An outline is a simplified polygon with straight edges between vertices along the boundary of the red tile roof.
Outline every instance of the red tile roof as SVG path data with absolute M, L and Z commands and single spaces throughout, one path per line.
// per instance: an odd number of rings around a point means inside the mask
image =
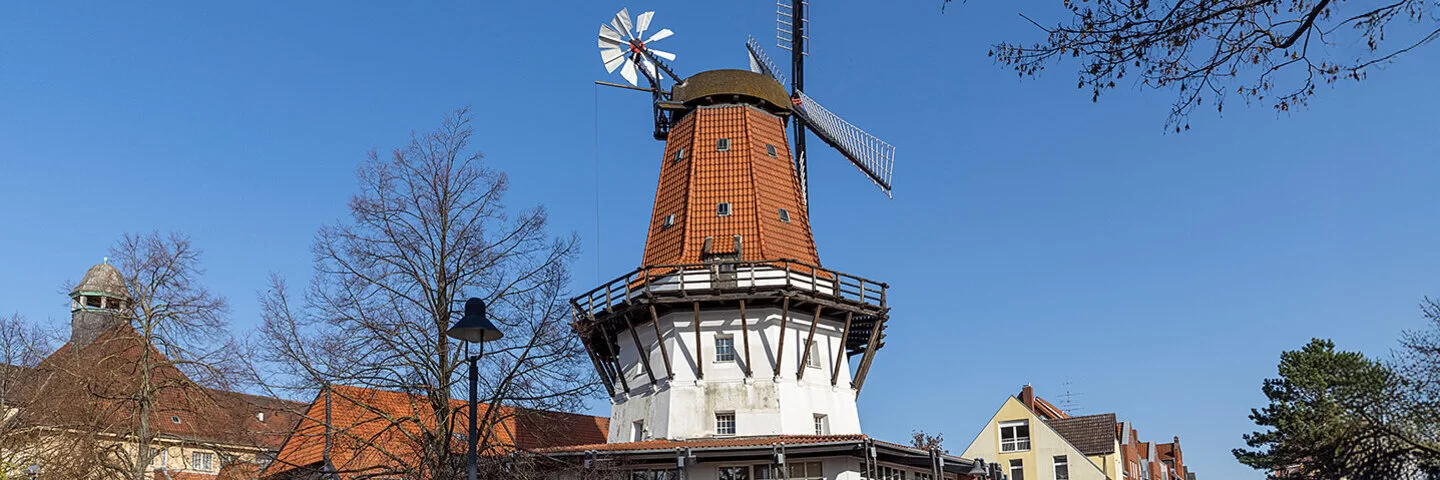
M 303 404 L 202 387 L 191 380 L 127 323 L 107 330 L 93 341 L 80 347 L 68 342 L 45 359 L 16 384 L 15 397 L 22 399 L 21 421 L 31 425 L 69 425 L 127 436 L 136 429 L 136 405 L 128 400 L 141 384 L 145 355 L 150 357 L 152 384 L 160 386 L 154 413 L 149 421 L 157 433 L 192 441 L 277 449 L 297 420 Z M 263 422 L 255 415 L 261 411 L 267 415 Z M 52 401 L 60 398 L 71 399 L 65 402 Z
M 1085 416 L 1045 419 L 1045 423 L 1055 430 L 1059 435 L 1085 455 L 1100 455 L 1114 453 L 1116 449 L 1117 437 L 1113 435 L 1114 431 L 1111 427 L 1115 422 L 1116 416 L 1112 413 Z
M 344 477 L 406 468 L 408 462 L 421 458 L 420 446 L 412 437 L 420 432 L 434 430 L 435 415 L 426 398 L 418 395 L 359 387 L 335 385 L 331 387 L 330 414 L 331 463 Z M 604 442 L 607 435 L 609 418 L 501 407 L 496 413 L 501 419 L 492 430 L 490 443 L 496 447 L 490 453 L 505 453 L 514 449 L 531 450 L 549 446 L 583 444 Z M 263 474 L 267 477 L 280 475 L 294 469 L 321 465 L 324 460 L 326 395 L 323 391 L 310 405 L 304 417 L 285 443 L 276 460 Z M 468 409 L 466 401 L 452 399 L 450 403 L 455 412 L 452 419 L 462 426 L 453 430 L 462 433 Z M 464 442 L 456 442 L 456 452 L 465 449 Z M 491 407 L 481 403 L 481 417 Z
M 643 265 L 691 264 L 701 262 L 706 237 L 712 238 L 711 253 L 734 253 L 734 235 L 742 237 L 741 260 L 793 259 L 814 265 L 820 265 L 806 211 L 791 158 L 783 119 L 749 106 L 736 105 L 698 108 L 677 123 L 669 132 L 643 261 Z M 717 216 L 718 203 L 730 203 L 731 213 L 727 216 Z M 717 151 L 717 139 L 729 138 L 729 150 Z M 666 217 L 673 214 L 676 220 L 672 226 L 665 226 Z M 789 222 L 781 221 L 780 209 L 787 210 Z M 776 157 L 769 156 L 767 146 L 774 146 Z M 677 161 L 675 156 L 683 149 L 683 158 Z

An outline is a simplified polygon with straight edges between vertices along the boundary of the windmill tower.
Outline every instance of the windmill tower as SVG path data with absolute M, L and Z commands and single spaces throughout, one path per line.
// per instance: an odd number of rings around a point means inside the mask
M 833 115 L 804 93 L 798 80 L 788 92 L 777 69 L 752 38 L 748 44 L 752 70 L 711 70 L 681 78 L 665 63 L 676 55 L 653 49 L 653 43 L 673 34 L 666 28 L 646 37 L 654 12 L 644 12 L 633 21 L 624 9 L 598 32 L 602 62 L 636 89 L 651 92 L 656 138 L 665 140 L 654 206 L 641 267 L 573 299 L 574 324 L 613 403 L 609 442 L 730 436 L 860 434 L 856 400 L 877 351 L 882 347 L 888 312 L 885 283 L 821 266 L 809 221 L 803 136 L 807 130 L 836 149 L 888 195 L 894 148 Z M 804 34 L 791 35 L 792 66 L 797 80 L 803 75 Z M 789 6 L 791 18 L 805 18 L 803 1 Z M 796 147 L 791 147 L 787 126 L 795 127 Z M 803 31 L 804 21 L 791 21 L 792 28 Z

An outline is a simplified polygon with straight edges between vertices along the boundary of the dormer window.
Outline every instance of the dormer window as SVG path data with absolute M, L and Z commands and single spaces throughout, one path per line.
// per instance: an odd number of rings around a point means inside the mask
M 676 150 L 672 156 L 672 162 L 678 162 L 685 159 L 686 151 L 685 147 L 681 147 Z
M 172 423 L 176 423 L 177 424 L 181 423 L 181 421 L 180 417 L 176 416 L 172 416 L 171 419 Z
M 717 215 L 722 217 L 731 215 L 731 204 L 727 202 L 717 204 Z
M 716 150 L 722 152 L 730 150 L 730 138 L 721 138 L 717 140 L 716 146 Z
M 256 412 L 256 417 L 259 422 L 265 422 L 266 417 L 264 412 Z
M 790 215 L 788 211 L 783 208 L 778 209 L 779 220 L 785 223 L 790 223 L 791 221 Z
M 767 155 L 772 158 L 777 158 L 778 154 L 777 150 L 775 146 L 771 144 L 766 144 Z
M 673 227 L 676 222 L 676 215 L 672 213 L 665 216 L 662 221 L 662 228 L 666 228 Z

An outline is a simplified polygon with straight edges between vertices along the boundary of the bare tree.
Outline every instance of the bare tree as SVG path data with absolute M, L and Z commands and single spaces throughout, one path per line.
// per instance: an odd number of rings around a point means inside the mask
M 1130 76 L 1144 86 L 1157 89 L 1177 89 L 1180 94 L 1172 106 L 1166 127 L 1188 128 L 1187 115 L 1207 101 L 1220 112 L 1230 94 L 1239 95 L 1246 103 L 1261 102 L 1283 112 L 1305 105 L 1318 86 L 1343 79 L 1364 80 L 1370 66 L 1386 63 L 1440 37 L 1440 0 L 1384 0 L 1376 2 L 1350 2 L 1326 0 L 1062 0 L 1071 17 L 1051 28 L 1029 20 L 1048 35 L 1043 41 L 1028 44 L 1007 42 L 996 45 L 990 54 L 1023 76 L 1037 76 L 1050 62 L 1073 56 L 1080 62 L 1078 87 L 1090 89 L 1093 100 Z
M 184 234 L 126 234 L 110 251 L 130 297 L 110 318 L 112 324 L 94 340 L 83 344 L 72 341 L 39 364 L 27 381 L 22 416 L 27 428 L 50 433 L 31 437 L 38 444 L 57 444 L 63 449 L 43 460 L 49 472 L 72 470 L 85 472 L 87 478 L 111 478 L 146 479 L 157 452 L 154 448 L 162 432 L 159 420 L 185 417 L 183 428 L 208 433 L 226 431 L 227 418 L 216 418 L 211 387 L 226 387 L 238 370 L 234 367 L 235 351 L 226 332 L 227 302 L 201 285 L 200 252 Z
M 940 449 L 942 453 L 949 453 L 943 446 L 944 438 L 943 433 L 932 435 L 926 433 L 920 430 L 916 430 L 912 432 L 912 437 L 910 443 L 911 447 L 924 450 L 936 449 Z
M 53 348 L 53 336 L 19 314 L 15 313 L 7 318 L 0 318 L 0 468 L 7 472 L 22 470 L 32 464 L 30 453 L 15 447 L 28 444 L 23 425 L 16 419 L 23 402 L 23 395 L 19 395 L 19 390 L 31 372 Z
M 465 422 L 451 401 L 466 390 L 464 360 L 473 351 L 446 336 L 464 297 L 482 297 L 489 306 L 489 316 L 506 334 L 502 340 L 486 343 L 481 366 L 482 400 L 490 405 L 575 411 L 595 388 L 581 348 L 567 327 L 568 308 L 564 293 L 569 277 L 567 264 L 576 256 L 578 241 L 573 235 L 554 237 L 547 233 L 545 209 L 509 210 L 502 201 L 509 186 L 506 175 L 489 167 L 471 145 L 470 110 L 462 109 L 447 117 L 437 131 L 413 135 L 409 143 L 385 157 L 373 151 L 358 172 L 362 190 L 350 200 L 351 219 L 320 228 L 313 248 L 315 277 L 300 301 L 278 277 L 262 296 L 264 324 L 259 345 L 266 372 L 278 373 L 265 383 L 275 391 L 311 391 L 332 383 L 411 393 L 426 404 L 411 410 L 426 418 L 396 416 L 377 406 L 370 409 L 404 445 L 354 437 L 386 460 L 363 466 L 367 473 L 413 478 L 451 478 L 460 471 L 454 433 L 464 432 Z M 481 452 L 505 452 L 507 441 L 491 435 L 513 410 L 490 408 L 480 412 Z M 345 430 L 327 428 L 327 434 L 345 436 Z

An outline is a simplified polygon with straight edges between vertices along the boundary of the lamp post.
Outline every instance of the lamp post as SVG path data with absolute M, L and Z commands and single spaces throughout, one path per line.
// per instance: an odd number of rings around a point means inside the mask
M 503 337 L 503 333 L 499 331 L 486 315 L 486 306 L 483 300 L 473 297 L 466 300 L 463 317 L 445 333 L 448 337 L 479 345 L 479 353 L 468 357 L 469 367 L 469 414 L 467 464 L 468 480 L 477 480 L 477 445 L 478 441 L 477 424 L 478 397 L 477 393 L 478 369 L 478 361 L 484 352 L 484 342 L 496 340 Z
M 989 476 L 984 460 L 976 458 L 971 469 L 966 473 L 974 479 L 982 480 Z

